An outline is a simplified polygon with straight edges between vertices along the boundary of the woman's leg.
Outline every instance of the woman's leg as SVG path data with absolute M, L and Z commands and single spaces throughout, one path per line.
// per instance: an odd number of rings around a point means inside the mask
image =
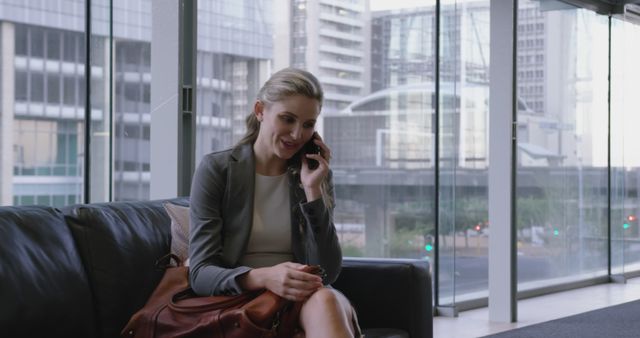
M 312 295 L 305 303 L 302 307 L 300 314 L 300 323 L 305 332 L 305 338 L 323 338 L 328 337 L 343 338 L 350 338 L 354 337 L 354 330 L 352 323 L 353 311 L 349 302 L 346 297 L 336 290 L 329 288 L 321 288 Z

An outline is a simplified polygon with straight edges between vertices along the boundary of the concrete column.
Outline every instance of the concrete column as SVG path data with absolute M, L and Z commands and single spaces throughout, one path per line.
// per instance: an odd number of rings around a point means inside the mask
M 154 0 L 151 5 L 152 9 L 152 17 L 154 24 L 152 28 L 151 56 L 151 90 L 150 169 L 150 199 L 170 198 L 178 196 L 178 165 L 179 133 L 178 129 L 179 121 L 179 53 L 179 12 L 180 1 L 168 0 Z
M 517 286 L 515 224 L 515 176 L 513 171 L 516 140 L 514 118 L 516 90 L 515 83 L 515 44 L 514 37 L 515 15 L 517 8 L 517 0 L 490 0 L 490 51 L 490 91 L 489 176 L 488 180 L 490 233 L 489 244 L 489 320 L 497 322 L 515 322 L 517 318 L 517 309 L 516 296 Z
M 384 195 L 385 187 L 381 186 L 367 186 L 364 191 L 363 198 L 365 205 L 364 215 L 365 227 L 365 256 L 370 257 L 386 257 L 389 253 L 389 243 L 388 232 L 385 228 L 385 223 L 386 219 L 385 214 L 385 199 Z

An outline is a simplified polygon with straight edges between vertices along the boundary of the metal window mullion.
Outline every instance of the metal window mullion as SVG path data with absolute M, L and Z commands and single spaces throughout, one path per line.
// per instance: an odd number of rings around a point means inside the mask
M 108 60 L 109 64 L 108 71 L 109 77 L 108 86 L 109 84 L 108 123 L 109 123 L 108 158 L 108 201 L 113 201 L 113 191 L 114 185 L 113 181 L 114 161 L 114 109 L 113 102 L 114 98 L 113 83 L 114 71 L 113 63 L 114 65 L 113 50 L 114 46 L 113 35 L 113 0 L 109 0 L 109 56 Z
M 510 241 L 511 267 L 510 276 L 511 280 L 509 293 L 511 298 L 511 322 L 517 322 L 517 286 L 518 282 L 517 247 L 517 157 L 517 123 L 518 119 L 517 108 L 517 47 L 518 7 L 518 0 L 513 0 L 512 35 L 512 83 L 512 121 L 511 161 L 511 188 L 510 192 L 511 206 L 511 236 Z
M 440 164 L 440 153 L 439 149 L 440 145 L 440 127 L 439 129 L 441 111 L 439 102 L 440 88 L 440 38 L 441 0 L 436 0 L 435 17 L 435 90 L 434 104 L 435 106 L 433 127 L 434 131 L 434 182 L 434 222 L 435 232 L 434 245 L 435 249 L 434 254 L 434 274 L 433 278 L 434 290 L 434 304 L 437 308 L 440 304 L 439 295 L 439 263 L 440 253 L 439 236 L 440 232 L 439 211 L 439 196 L 440 172 L 439 168 Z
M 612 43 L 611 45 L 612 29 L 612 17 L 610 14 L 608 17 L 608 71 L 607 116 L 607 266 L 608 276 L 612 276 L 612 226 L 611 219 L 612 213 L 611 209 L 612 205 L 611 172 L 612 174 L 611 161 L 611 79 L 612 81 L 611 71 Z
M 182 1 L 180 7 L 181 12 L 179 25 L 180 33 L 180 39 L 179 72 L 181 75 L 179 79 L 181 89 L 179 93 L 179 116 L 178 135 L 180 143 L 178 157 L 178 196 L 186 196 L 190 195 L 191 178 L 195 170 L 195 136 L 196 102 L 197 48 L 197 1 Z
M 85 109 L 84 120 L 85 124 L 84 129 L 84 173 L 83 181 L 84 189 L 83 203 L 90 203 L 90 193 L 91 189 L 90 184 L 90 150 L 91 128 L 91 102 L 90 98 L 91 88 L 91 60 L 90 56 L 91 38 L 91 0 L 86 0 L 85 3 L 85 58 L 84 63 L 85 89 L 84 93 L 80 93 L 80 95 L 85 95 Z

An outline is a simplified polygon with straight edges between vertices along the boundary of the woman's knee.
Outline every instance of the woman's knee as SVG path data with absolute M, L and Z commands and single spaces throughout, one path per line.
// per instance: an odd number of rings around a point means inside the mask
M 344 306 L 342 298 L 344 297 L 340 293 L 333 289 L 329 288 L 321 288 L 313 294 L 307 301 L 307 305 L 314 307 L 329 308 L 343 308 Z
M 314 293 L 305 303 L 302 308 L 300 315 L 300 323 L 304 331 L 311 333 L 306 336 L 319 337 L 325 336 L 338 337 L 353 337 L 353 329 L 351 326 L 351 307 L 346 297 L 336 290 L 329 288 L 322 288 Z

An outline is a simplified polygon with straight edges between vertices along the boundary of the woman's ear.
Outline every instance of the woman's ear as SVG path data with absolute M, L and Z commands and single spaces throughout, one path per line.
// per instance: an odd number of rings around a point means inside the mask
M 262 101 L 258 100 L 257 99 L 254 105 L 254 113 L 258 121 L 262 122 L 263 118 L 264 107 L 264 103 Z

